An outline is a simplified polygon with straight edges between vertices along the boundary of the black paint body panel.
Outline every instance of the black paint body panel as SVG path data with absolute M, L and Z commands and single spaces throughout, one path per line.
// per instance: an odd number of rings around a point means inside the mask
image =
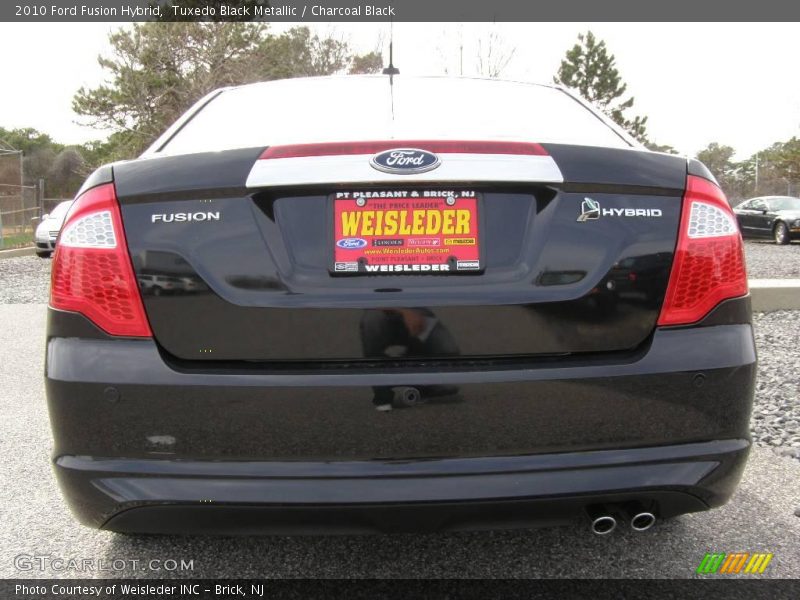
M 675 191 L 680 195 L 686 187 L 687 159 L 679 156 L 631 149 L 617 149 L 557 144 L 542 144 L 553 158 L 564 176 L 564 182 L 571 184 L 581 183 L 602 185 L 635 186 Z
M 746 459 L 756 356 L 749 323 L 659 330 L 649 346 L 634 355 L 477 366 L 465 361 L 446 366 L 436 363 L 399 369 L 393 366 L 285 370 L 218 364 L 200 370 L 168 364 L 153 342 L 71 335 L 92 327 L 71 314 L 51 310 L 49 331 L 64 334 L 48 341 L 47 394 L 55 441 L 56 471 L 74 511 L 84 523 L 125 531 L 175 531 L 181 516 L 171 525 L 145 511 L 140 522 L 133 515 L 107 520 L 133 506 L 173 505 L 173 514 L 204 508 L 191 498 L 209 497 L 220 510 L 198 516 L 200 530 L 238 532 L 301 530 L 311 522 L 326 531 L 324 515 L 338 514 L 352 531 L 404 528 L 459 528 L 496 521 L 495 525 L 532 524 L 574 516 L 590 503 L 633 498 L 656 502 L 661 517 L 722 504 L 731 494 Z M 374 387 L 455 386 L 451 395 L 427 397 L 425 403 L 384 413 L 373 410 Z M 504 508 L 518 502 L 532 510 L 527 518 L 503 522 Z M 452 525 L 438 505 L 455 501 L 464 520 Z M 385 477 L 396 477 L 402 493 L 391 499 Z M 409 515 L 409 501 L 430 518 L 430 524 Z M 288 517 L 279 506 L 297 505 Z M 719 350 L 709 353 L 703 342 Z M 442 480 L 430 479 L 435 469 Z
M 524 356 L 629 350 L 641 344 L 654 329 L 669 276 L 686 176 L 686 161 L 673 156 L 637 151 L 546 145 L 566 177 L 564 186 L 463 185 L 483 194 L 485 271 L 479 275 L 400 275 L 335 278 L 329 272 L 332 249 L 328 195 L 333 189 L 249 190 L 242 185 L 260 149 L 133 161 L 115 166 L 115 178 L 131 254 L 142 288 L 147 314 L 158 343 L 172 356 L 185 360 L 332 361 L 373 360 L 382 356 L 382 347 L 405 346 L 407 358 Z M 588 193 L 604 208 L 657 210 L 660 216 L 606 216 L 582 223 L 577 218 Z M 436 321 L 436 332 L 429 343 L 409 343 L 408 320 L 413 317 Z M 208 211 L 219 215 L 219 221 L 153 223 L 153 214 Z M 397 188 L 451 189 L 455 186 L 396 184 Z
M 691 157 L 687 162 L 687 170 L 688 174 L 704 178 L 718 185 L 718 183 L 716 179 L 709 169 L 700 161 Z
M 113 182 L 113 169 L 111 165 L 106 165 L 98 168 L 88 177 L 81 187 L 75 197 L 82 195 L 86 191 L 96 186 Z

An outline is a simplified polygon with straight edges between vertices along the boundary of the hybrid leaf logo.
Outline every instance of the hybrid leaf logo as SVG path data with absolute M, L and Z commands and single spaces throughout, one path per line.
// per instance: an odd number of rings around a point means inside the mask
M 576 220 L 579 222 L 584 222 L 591 220 L 599 219 L 601 211 L 599 202 L 588 197 L 585 197 L 581 206 L 581 213 Z
M 737 553 L 706 553 L 700 564 L 695 571 L 699 574 L 763 574 L 773 557 L 773 553 L 757 553 L 739 552 Z

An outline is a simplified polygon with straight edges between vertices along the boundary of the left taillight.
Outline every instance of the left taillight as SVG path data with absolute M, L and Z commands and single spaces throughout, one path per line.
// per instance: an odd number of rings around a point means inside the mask
M 683 201 L 680 229 L 670 278 L 658 323 L 662 326 L 686 325 L 698 322 L 722 301 L 746 295 L 749 291 L 745 267 L 743 243 L 735 217 L 721 189 L 711 181 L 689 174 Z
M 152 333 L 144 309 L 128 251 L 118 202 L 113 184 L 109 183 L 90 189 L 76 199 L 66 217 L 58 240 L 52 267 L 50 305 L 56 309 L 81 313 L 106 332 L 114 336 L 151 337 Z

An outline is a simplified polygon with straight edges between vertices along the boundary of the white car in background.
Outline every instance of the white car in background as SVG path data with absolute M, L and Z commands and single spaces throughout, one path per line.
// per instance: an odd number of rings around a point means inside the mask
M 54 250 L 57 238 L 68 210 L 72 203 L 72 199 L 60 203 L 55 207 L 51 213 L 43 215 L 42 219 L 35 232 L 36 255 L 45 259 L 50 256 Z

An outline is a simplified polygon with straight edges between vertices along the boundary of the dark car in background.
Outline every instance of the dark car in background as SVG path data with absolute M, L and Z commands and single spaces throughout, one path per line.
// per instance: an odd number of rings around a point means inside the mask
M 785 196 L 765 196 L 746 200 L 735 207 L 734 211 L 742 233 L 743 237 L 757 239 L 772 239 L 779 245 L 789 244 L 791 240 L 800 239 L 800 198 Z
M 47 337 L 46 384 L 57 478 L 75 516 L 87 525 L 121 532 L 234 533 L 355 532 L 500 528 L 564 522 L 585 515 L 595 533 L 608 533 L 622 521 L 639 532 L 660 519 L 720 506 L 730 498 L 742 473 L 750 446 L 749 423 L 756 363 L 742 241 L 734 216 L 719 186 L 701 162 L 647 150 L 582 101 L 559 87 L 490 80 L 367 76 L 276 81 L 220 90 L 199 101 L 140 158 L 103 167 L 88 178 L 65 220 L 54 259 Z M 157 281 L 175 283 L 166 294 Z

